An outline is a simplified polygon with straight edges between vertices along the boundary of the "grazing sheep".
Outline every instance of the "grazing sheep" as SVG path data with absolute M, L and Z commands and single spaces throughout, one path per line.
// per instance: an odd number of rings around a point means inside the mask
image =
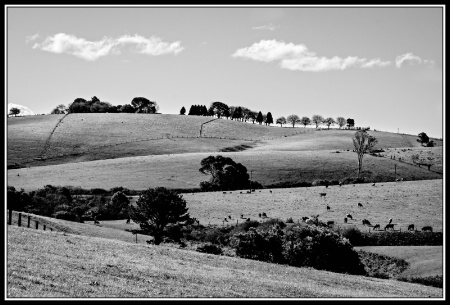
M 270 190 L 270 193 L 272 193 L 272 190 Z
M 339 182 L 339 186 L 341 187 L 343 183 L 341 182 Z
M 232 218 L 230 214 L 228 217 L 230 220 Z
M 247 191 L 248 194 L 252 193 L 250 192 L 252 191 Z
M 344 219 L 344 223 L 348 223 L 346 222 L 348 221 L 346 217 Z
M 262 217 L 267 217 L 266 213 L 264 211 L 262 214 Z
M 239 193 L 242 194 L 242 192 Z
M 240 217 L 243 218 L 244 218 L 243 214 L 241 214 Z
M 330 206 L 327 205 L 327 211 L 332 209 L 330 207 Z
M 412 231 L 410 230 L 414 231 L 415 227 L 414 229 L 414 224 L 410 224 L 408 227 L 408 231 Z
M 375 182 L 371 185 L 374 186 L 375 186 Z
M 393 220 L 392 219 L 391 217 L 389 220 L 389 224 L 391 224 Z
M 226 194 L 226 192 L 223 192 L 223 194 Z
M 327 226 L 330 227 L 334 225 L 334 221 L 327 221 Z
M 380 229 L 380 225 L 378 224 L 376 224 L 373 228 L 373 230 L 379 230 Z
M 394 224 L 387 224 L 384 229 L 386 231 L 388 229 L 390 229 L 394 230 Z
M 250 218 L 248 218 L 247 217 L 246 222 L 250 222 Z
M 255 189 L 252 189 L 251 192 L 255 192 Z
M 225 216 L 224 221 L 224 222 L 228 222 L 228 220 Z
M 353 218 L 351 214 L 346 214 L 346 217 L 353 220 Z
M 358 203 L 358 207 L 362 207 L 364 206 L 360 203 Z
M 260 213 L 257 215 L 260 217 L 263 215 Z
M 320 195 L 321 197 L 325 197 L 326 195 L 326 193 L 320 193 Z
M 304 216 L 306 217 L 302 217 L 302 221 L 305 222 L 311 218 Z
M 422 229 L 423 232 L 430 231 L 428 232 L 432 232 L 433 231 L 431 226 L 424 226 Z
M 363 225 L 371 226 L 370 220 L 369 222 L 367 219 L 363 219 L 362 222 Z
M 126 224 L 129 224 L 130 223 L 130 219 L 129 217 L 126 221 Z

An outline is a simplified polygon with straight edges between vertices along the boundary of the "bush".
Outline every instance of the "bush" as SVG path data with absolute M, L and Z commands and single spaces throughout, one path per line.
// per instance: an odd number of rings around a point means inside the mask
M 72 221 L 76 221 L 77 217 L 78 216 L 68 211 L 59 211 L 55 213 L 54 216 L 56 219 L 60 219 Z
M 409 263 L 402 259 L 398 258 L 391 257 L 384 255 L 359 250 L 358 253 L 360 259 L 364 266 L 367 276 L 381 278 L 386 279 L 390 278 L 394 278 L 400 274 L 408 268 Z
M 201 246 L 197 247 L 196 251 L 199 252 L 206 253 L 210 254 L 219 255 L 223 254 L 223 251 L 221 247 L 217 245 L 209 243 L 208 243 Z

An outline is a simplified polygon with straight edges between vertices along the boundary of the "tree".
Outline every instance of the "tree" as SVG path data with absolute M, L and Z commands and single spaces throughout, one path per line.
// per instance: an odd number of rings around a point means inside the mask
M 66 106 L 62 104 L 61 104 L 57 106 L 52 110 L 51 114 L 65 114 L 68 110 Z
M 287 117 L 287 123 L 293 124 L 292 125 L 293 129 L 295 126 L 295 124 L 300 123 L 300 119 L 298 115 L 292 114 Z
M 107 210 L 113 219 L 129 218 L 128 217 L 128 212 L 130 201 L 126 195 L 123 192 L 119 191 L 115 192 L 107 206 Z
M 229 111 L 229 106 L 221 102 L 217 101 L 216 102 L 212 102 L 210 106 L 210 110 L 211 108 L 216 116 L 217 115 L 218 119 L 219 118 L 224 115 L 225 110 L 228 109 Z
M 271 113 L 269 112 L 268 111 L 265 122 L 267 126 L 268 125 L 273 124 L 273 118 Z
M 10 114 L 16 116 L 18 115 L 16 114 L 18 114 L 22 111 L 18 108 L 14 107 L 10 109 Z
M 136 112 L 141 113 L 155 113 L 159 108 L 159 107 L 155 101 L 151 101 L 143 97 L 136 97 L 131 101 L 131 105 L 135 108 Z
M 76 98 L 73 102 L 73 103 L 69 105 L 68 113 L 86 113 L 90 111 L 90 104 L 88 104 L 89 102 L 82 98 Z
M 228 119 L 230 118 L 231 114 L 229 109 L 225 109 L 223 115 L 224 116 Z
M 184 106 L 183 106 L 180 111 L 180 115 L 185 115 L 186 110 Z
M 129 104 L 126 104 L 124 105 L 120 108 L 120 112 L 125 113 L 134 113 L 135 111 L 134 107 Z
M 136 203 L 136 206 L 130 206 L 130 217 L 134 222 L 139 224 L 141 229 L 144 233 L 154 236 L 154 245 L 158 245 L 162 242 L 165 235 L 165 229 L 170 223 L 175 225 L 190 219 L 186 202 L 178 192 L 161 187 L 159 187 L 154 189 L 150 188 L 141 193 Z
M 358 158 L 358 174 L 357 178 L 359 178 L 362 167 L 362 162 L 364 154 L 368 153 L 378 142 L 378 140 L 374 137 L 370 135 L 365 131 L 357 131 L 352 139 Z
M 348 118 L 347 121 L 347 127 L 349 128 L 353 128 L 355 124 L 354 119 Z
M 429 142 L 429 138 L 425 132 L 422 132 L 418 134 L 418 137 L 420 137 L 416 140 L 422 144 L 424 144 L 425 142 L 425 144 Z
M 285 117 L 283 116 L 278 118 L 277 117 L 276 124 L 280 124 L 282 128 L 283 123 L 284 124 L 286 124 L 286 122 L 287 122 Z
M 234 108 L 232 112 L 232 119 L 236 119 L 237 120 L 242 119 L 243 114 L 242 113 L 242 108 L 240 107 L 232 107 Z
M 252 121 L 253 125 L 254 124 L 257 118 L 257 113 L 253 111 L 250 111 L 248 114 L 248 119 Z
M 199 171 L 204 174 L 212 175 L 209 181 L 200 182 L 201 189 L 206 191 L 229 190 L 241 189 L 249 187 L 250 185 L 249 175 L 245 166 L 232 160 L 231 158 L 219 155 L 217 156 L 210 156 L 201 160 Z
M 300 123 L 306 128 L 306 126 L 311 124 L 311 119 L 309 117 L 305 116 L 304 116 L 300 119 Z
M 346 123 L 346 121 L 344 117 L 337 117 L 336 120 L 337 125 L 338 123 L 340 130 Z
M 328 130 L 331 124 L 332 125 L 336 123 L 336 121 L 332 118 L 331 117 L 324 119 L 323 122 L 326 126 L 327 124 Z
M 257 116 L 256 121 L 261 125 L 264 119 L 262 114 L 260 110 Z
M 323 123 L 324 119 L 321 115 L 313 115 L 312 117 L 312 121 L 316 126 L 317 129 L 319 125 Z

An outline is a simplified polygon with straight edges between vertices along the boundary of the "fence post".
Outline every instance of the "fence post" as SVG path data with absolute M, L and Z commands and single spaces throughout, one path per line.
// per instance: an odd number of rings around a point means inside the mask
M 35 221 L 36 229 L 38 229 L 39 222 L 37 221 Z
M 9 217 L 8 224 L 11 225 L 12 223 L 12 209 L 9 209 Z
M 18 218 L 18 225 L 20 228 L 21 224 L 21 215 L 22 215 L 19 211 Z
M 44 223 L 43 228 L 44 232 L 46 229 L 46 225 Z
M 27 227 L 30 228 L 30 225 L 31 217 L 29 214 L 28 217 Z

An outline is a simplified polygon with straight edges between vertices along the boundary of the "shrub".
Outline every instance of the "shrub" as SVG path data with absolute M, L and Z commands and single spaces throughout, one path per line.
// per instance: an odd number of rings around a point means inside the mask
M 61 219 L 65 220 L 74 221 L 77 219 L 77 215 L 74 214 L 68 211 L 59 211 L 55 213 L 54 216 L 57 219 Z
M 212 254 L 216 255 L 220 255 L 223 254 L 223 251 L 221 247 L 217 245 L 209 243 L 204 244 L 204 245 L 197 247 L 196 251 L 199 252 Z

